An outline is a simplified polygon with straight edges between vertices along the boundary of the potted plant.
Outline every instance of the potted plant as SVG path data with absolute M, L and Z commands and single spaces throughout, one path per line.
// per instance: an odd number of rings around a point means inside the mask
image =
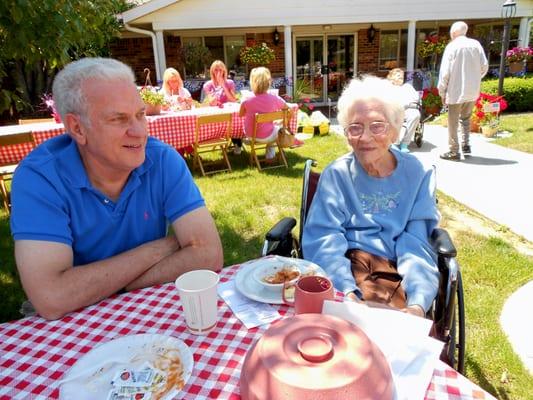
M 440 112 L 443 106 L 441 98 L 436 87 L 431 87 L 423 90 L 422 99 L 422 106 L 426 115 L 438 115 Z
M 497 96 L 486 93 L 480 93 L 473 110 L 471 121 L 473 125 L 478 124 L 484 136 L 493 137 L 497 132 L 499 125 L 499 113 L 507 108 L 507 103 L 503 97 L 504 96 Z M 475 127 L 470 130 L 474 131 Z
M 425 40 L 418 43 L 417 46 L 417 53 L 420 58 L 424 60 L 424 64 L 428 65 L 432 70 L 436 70 L 438 56 L 444 52 L 445 48 L 448 43 L 448 39 L 444 36 L 440 36 L 434 33 L 427 36 Z
M 160 114 L 161 108 L 166 103 L 164 97 L 162 93 L 157 92 L 156 88 L 149 86 L 144 86 L 139 93 L 143 101 L 146 105 L 146 115 L 156 115 Z
M 263 43 L 245 47 L 240 51 L 240 58 L 242 62 L 247 64 L 262 65 L 267 65 L 271 63 L 275 58 L 275 54 L 274 50 L 269 48 L 267 44 L 263 42 Z
M 524 65 L 527 61 L 533 57 L 533 49 L 526 47 L 515 47 L 506 52 L 506 61 L 509 66 L 509 72 L 513 73 L 517 73 L 523 70 Z

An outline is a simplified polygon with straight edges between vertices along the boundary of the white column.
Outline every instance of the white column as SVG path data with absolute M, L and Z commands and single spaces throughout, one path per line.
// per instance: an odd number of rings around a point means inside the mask
M 518 46 L 521 47 L 527 47 L 529 44 L 529 35 L 533 19 L 529 19 L 528 17 L 522 17 L 520 20 L 518 42 Z
M 166 69 L 166 56 L 165 51 L 163 31 L 159 30 L 155 32 L 157 44 L 157 56 L 159 68 L 156 67 L 156 71 L 157 79 L 162 81 L 163 77 L 163 74 Z
M 285 77 L 290 79 L 293 77 L 292 42 L 292 26 L 284 26 L 284 46 L 285 68 Z M 292 95 L 292 86 L 287 86 L 287 94 Z
M 416 21 L 409 21 L 408 26 L 407 50 L 406 71 L 413 71 L 414 69 L 415 56 L 416 34 Z

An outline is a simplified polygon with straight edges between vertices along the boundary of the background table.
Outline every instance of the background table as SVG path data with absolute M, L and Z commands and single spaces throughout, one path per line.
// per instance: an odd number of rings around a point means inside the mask
M 109 298 L 78 312 L 72 313 L 60 320 L 50 322 L 38 317 L 27 318 L 0 325 L 0 399 L 45 399 L 58 398 L 59 392 L 57 383 L 69 369 L 81 356 L 100 344 L 122 336 L 143 333 L 156 333 L 175 337 L 185 342 L 191 349 L 195 362 L 193 374 L 178 398 L 191 399 L 239 399 L 239 377 L 244 358 L 251 345 L 262 336 L 268 325 L 248 330 L 233 314 L 223 301 L 219 300 L 219 320 L 215 329 L 206 336 L 198 336 L 188 333 L 178 295 L 172 283 L 138 290 Z M 490 395 L 443 363 L 439 363 L 426 393 L 426 399 L 493 399 Z M 237 265 L 221 270 L 221 282 L 227 281 L 239 269 Z M 275 305 L 282 316 L 291 315 L 294 311 L 285 305 Z
M 244 137 L 244 119 L 239 116 L 240 103 L 227 103 L 220 107 L 203 107 L 185 111 L 164 113 L 156 116 L 147 116 L 149 134 L 179 150 L 191 146 L 194 142 L 195 130 L 197 117 L 201 115 L 209 115 L 223 113 L 232 113 L 232 138 L 240 138 Z M 0 135 L 7 135 L 22 132 L 32 131 L 37 146 L 52 137 L 65 133 L 63 124 L 48 122 L 22 125 L 4 126 L 0 128 Z M 23 144 L 15 146 L 0 147 L 0 164 L 15 164 L 19 162 L 31 151 L 31 146 Z M 217 135 L 225 128 L 225 124 L 213 124 L 200 131 L 200 140 L 207 140 Z M 296 133 L 297 125 L 296 112 L 289 122 L 290 130 Z M 297 104 L 289 104 L 290 108 L 297 109 Z

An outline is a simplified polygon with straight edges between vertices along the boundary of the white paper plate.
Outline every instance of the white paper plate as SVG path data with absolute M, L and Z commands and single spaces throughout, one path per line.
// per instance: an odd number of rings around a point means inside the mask
M 237 290 L 245 296 L 255 301 L 272 304 L 284 304 L 281 295 L 281 291 L 278 293 L 265 288 L 257 282 L 253 275 L 254 269 L 258 267 L 264 268 L 266 265 L 275 266 L 280 266 L 288 264 L 296 266 L 303 275 L 311 271 L 315 271 L 315 275 L 326 276 L 325 271 L 316 264 L 306 260 L 301 259 L 276 256 L 268 256 L 262 258 L 243 263 L 240 267 L 235 277 L 235 282 Z
M 179 356 L 183 365 L 182 379 L 186 383 L 192 374 L 193 366 L 193 356 L 187 345 L 180 340 L 172 337 L 156 334 L 140 334 L 122 337 L 103 344 L 91 350 L 78 360 L 64 376 L 61 380 L 66 380 L 80 375 L 85 371 L 89 372 L 76 379 L 63 383 L 60 387 L 60 399 L 74 399 L 79 400 L 106 399 L 112 387 L 111 382 L 117 372 L 123 368 L 135 368 L 147 361 L 154 365 L 155 360 L 161 360 L 161 355 L 170 350 L 179 352 Z M 169 393 L 173 396 L 180 391 L 174 390 Z M 102 366 L 95 371 L 94 367 L 98 365 Z M 165 399 L 173 398 L 166 394 Z

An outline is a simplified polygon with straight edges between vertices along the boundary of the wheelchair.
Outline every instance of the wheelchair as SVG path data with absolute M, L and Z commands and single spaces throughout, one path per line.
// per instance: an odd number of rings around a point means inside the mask
M 445 362 L 460 373 L 464 374 L 465 346 L 465 323 L 464 300 L 460 268 L 456 258 L 457 252 L 447 231 L 437 227 L 431 234 L 430 242 L 438 255 L 438 267 L 440 274 L 438 293 L 426 317 L 432 319 L 434 323 L 431 335 L 445 343 L 441 358 Z M 262 256 L 275 255 L 298 258 L 304 258 L 300 244 L 304 224 L 321 174 L 312 171 L 312 167 L 316 166 L 316 162 L 308 159 L 305 163 L 300 212 L 300 226 L 298 238 L 291 233 L 297 222 L 294 217 L 286 217 L 276 223 L 266 235 L 262 251 Z

